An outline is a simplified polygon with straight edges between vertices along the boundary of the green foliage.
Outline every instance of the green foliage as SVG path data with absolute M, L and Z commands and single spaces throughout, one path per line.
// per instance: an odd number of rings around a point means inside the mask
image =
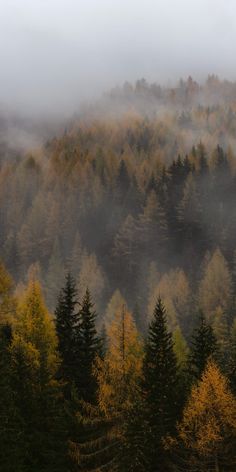
M 61 378 L 68 384 L 68 388 L 70 389 L 69 385 L 77 382 L 78 372 L 78 356 L 79 328 L 79 322 L 78 303 L 76 285 L 75 281 L 69 272 L 66 277 L 65 287 L 62 288 L 59 294 L 57 305 L 55 312 L 55 321 L 58 340 L 58 348 L 61 359 L 60 372 Z
M 91 403 L 95 402 L 97 385 L 95 377 L 93 373 L 93 365 L 96 357 L 101 351 L 101 341 L 97 333 L 95 322 L 96 322 L 96 313 L 93 309 L 93 305 L 89 290 L 87 289 L 82 301 L 79 314 L 78 348 L 77 356 L 78 368 L 78 385 L 77 383 L 79 397 Z
M 190 371 L 191 375 L 195 380 L 199 380 L 206 366 L 207 362 L 209 358 L 215 356 L 217 352 L 217 343 L 212 327 L 206 321 L 202 313 L 200 313 L 199 326 L 195 330 L 191 342 L 191 346 L 189 358 Z

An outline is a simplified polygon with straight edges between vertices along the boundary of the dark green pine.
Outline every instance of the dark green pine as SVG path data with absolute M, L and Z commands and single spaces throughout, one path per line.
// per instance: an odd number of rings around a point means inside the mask
M 208 359 L 213 356 L 217 354 L 217 342 L 212 327 L 206 321 L 204 315 L 200 312 L 199 326 L 195 330 L 191 342 L 191 350 L 189 358 L 189 364 L 190 366 L 189 370 L 191 375 L 195 380 L 199 380 L 201 376 L 205 369 Z
M 163 438 L 170 434 L 174 434 L 176 421 L 179 413 L 179 379 L 177 371 L 177 363 L 173 348 L 173 343 L 172 336 L 167 327 L 167 322 L 165 309 L 159 297 L 155 307 L 153 319 L 149 327 L 148 336 L 145 348 L 145 354 L 143 372 L 143 392 L 145 404 L 145 415 L 144 420 L 146 424 L 146 431 L 144 437 L 145 459 L 147 471 L 157 471 L 168 470 L 168 459 L 163 446 Z
M 77 348 L 79 325 L 79 317 L 78 310 L 76 310 L 78 303 L 76 286 L 76 282 L 69 272 L 66 277 L 66 282 L 59 295 L 57 306 L 55 311 L 56 325 L 56 330 L 58 338 L 58 347 L 61 358 L 61 364 L 60 373 L 62 378 L 69 383 L 76 382 L 78 366 L 77 353 Z
M 91 298 L 89 290 L 87 289 L 81 304 L 81 307 L 79 312 L 80 324 L 78 344 L 79 348 L 78 353 L 79 377 L 78 378 L 78 389 L 79 397 L 86 401 L 93 403 L 95 401 L 97 385 L 96 380 L 93 374 L 93 365 L 96 357 L 101 351 L 101 340 L 98 336 L 95 323 L 97 315 L 93 308 L 93 304 Z
M 16 394 L 14 390 L 15 385 L 12 380 L 12 367 L 10 349 L 12 334 L 11 326 L 7 324 L 0 326 L 0 470 L 6 472 L 12 472 L 17 471 L 22 472 L 25 470 L 24 465 L 24 459 L 27 447 L 27 442 L 24 433 L 24 423 L 17 405 L 16 398 Z

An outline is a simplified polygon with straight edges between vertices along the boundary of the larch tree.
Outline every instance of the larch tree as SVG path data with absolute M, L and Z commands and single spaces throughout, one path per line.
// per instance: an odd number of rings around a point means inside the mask
M 72 443 L 72 456 L 77 457 L 77 462 L 83 471 L 87 471 L 104 470 L 115 471 L 121 462 L 121 458 L 123 453 L 125 421 L 128 415 L 131 410 L 138 392 L 138 384 L 141 373 L 143 352 L 141 342 L 134 322 L 131 315 L 124 306 L 121 310 L 118 310 L 113 321 L 107 331 L 108 345 L 104 358 L 97 357 L 94 369 L 98 387 L 97 400 L 97 406 L 88 408 L 85 404 L 84 413 L 80 418 L 81 422 L 85 424 L 85 428 L 80 435 L 80 439 L 79 443 Z
M 205 269 L 199 288 L 199 305 L 208 320 L 212 322 L 218 308 L 221 308 L 223 312 L 229 311 L 232 301 L 232 281 L 229 269 L 226 261 L 220 250 L 216 249 Z
M 100 306 L 102 300 L 102 296 L 105 285 L 105 277 L 102 269 L 99 263 L 95 254 L 88 254 L 84 252 L 81 263 L 81 268 L 78 279 L 78 292 L 80 300 L 84 295 L 87 288 L 93 294 L 93 298 L 95 302 L 97 307 L 101 307 Z
M 155 302 L 160 295 L 166 308 L 169 327 L 173 330 L 179 325 L 184 330 L 189 329 L 190 319 L 190 311 L 191 293 L 188 278 L 182 269 L 175 269 L 163 275 L 159 282 L 155 287 L 149 299 L 148 307 L 149 319 L 151 319 L 153 311 L 155 307 Z
M 25 470 L 31 472 L 58 471 L 65 466 L 65 441 L 62 418 L 61 391 L 60 385 L 56 379 L 59 362 L 57 350 L 57 340 L 53 321 L 47 310 L 43 300 L 39 284 L 34 281 L 29 283 L 19 302 L 17 312 L 17 319 L 15 323 L 11 348 L 13 380 L 16 393 L 16 403 L 23 421 L 26 446 L 24 457 Z
M 104 322 L 107 328 L 108 328 L 113 321 L 117 312 L 119 312 L 122 310 L 122 306 L 126 305 L 126 302 L 120 291 L 116 289 L 111 298 L 107 306 L 105 313 Z
M 7 271 L 3 263 L 0 261 L 0 325 L 3 325 L 7 323 L 11 323 L 14 319 L 16 310 L 16 303 L 13 296 L 13 281 L 10 275 Z
M 214 362 L 209 361 L 201 378 L 197 385 L 193 386 L 191 393 L 184 411 L 182 420 L 178 426 L 178 436 L 179 444 L 184 452 L 184 462 L 189 471 L 193 471 L 206 472 L 210 470 L 217 472 L 225 470 L 234 470 L 236 465 L 236 456 L 235 452 L 236 440 L 236 400 L 229 387 L 229 383 Z
M 189 348 L 187 343 L 185 339 L 179 326 L 177 326 L 173 333 L 173 348 L 176 356 L 177 362 L 180 367 L 184 367 L 186 365 L 188 358 L 189 352 Z

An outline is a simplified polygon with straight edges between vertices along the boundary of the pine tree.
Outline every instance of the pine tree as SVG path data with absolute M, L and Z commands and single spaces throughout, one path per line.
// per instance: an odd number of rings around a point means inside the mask
M 96 326 L 96 313 L 93 309 L 93 305 L 89 290 L 87 289 L 82 301 L 80 310 L 79 311 L 79 316 L 80 322 L 79 327 L 77 344 L 78 350 L 77 354 L 78 358 L 78 367 L 79 371 L 78 376 L 78 387 L 79 397 L 88 402 L 94 403 L 96 397 L 97 383 L 93 371 L 93 365 L 97 355 L 101 352 L 101 341 L 97 333 Z
M 175 425 L 178 414 L 178 386 L 177 361 L 174 353 L 172 336 L 167 329 L 167 322 L 165 309 L 160 298 L 159 298 L 155 306 L 153 319 L 150 325 L 145 350 L 143 373 L 143 393 L 145 406 L 145 410 L 144 420 L 146 427 L 145 435 L 143 439 L 144 454 L 146 459 L 147 466 L 146 471 L 167 471 L 168 467 L 163 446 L 163 441 L 165 437 L 175 431 Z
M 57 306 L 55 311 L 56 329 L 58 340 L 58 347 L 61 359 L 60 374 L 61 378 L 68 383 L 68 389 L 70 390 L 71 385 L 77 382 L 79 366 L 78 361 L 78 353 L 79 331 L 80 328 L 79 323 L 79 314 L 77 308 L 78 303 L 76 286 L 76 282 L 69 272 L 66 277 L 65 287 L 61 289 L 58 299 Z
M 199 326 L 196 328 L 192 337 L 190 354 L 189 357 L 189 367 L 191 374 L 192 378 L 199 380 L 206 366 L 208 359 L 216 354 L 217 350 L 217 344 L 215 336 L 212 327 L 206 321 L 202 313 L 200 313 Z

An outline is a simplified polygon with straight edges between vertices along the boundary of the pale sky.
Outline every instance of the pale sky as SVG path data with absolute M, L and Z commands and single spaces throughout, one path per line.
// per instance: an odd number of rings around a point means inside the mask
M 84 98 L 92 98 L 108 88 L 122 83 L 126 80 L 134 81 L 143 77 L 151 81 L 175 83 L 179 78 L 191 75 L 201 80 L 211 73 L 217 74 L 222 78 L 236 79 L 236 0 L 0 0 L 0 56 L 1 62 L 0 85 L 0 102 L 24 110 L 46 111 L 54 109 L 60 111 L 73 111 Z

